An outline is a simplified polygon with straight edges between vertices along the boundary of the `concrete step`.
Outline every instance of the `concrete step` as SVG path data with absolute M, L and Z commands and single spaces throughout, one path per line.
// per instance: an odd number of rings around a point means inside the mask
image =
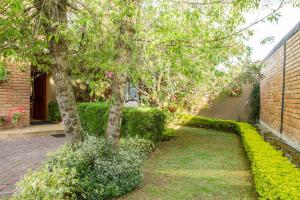
M 64 133 L 63 126 L 60 124 L 49 124 L 45 125 L 41 125 L 27 126 L 22 128 L 14 129 L 0 130 L 0 140 L 14 138 L 31 137 L 40 136 L 44 136 L 56 134 L 62 134 Z

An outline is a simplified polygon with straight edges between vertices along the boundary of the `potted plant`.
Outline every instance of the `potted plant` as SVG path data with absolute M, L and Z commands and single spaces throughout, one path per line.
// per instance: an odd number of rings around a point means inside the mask
M 177 111 L 177 107 L 176 102 L 177 98 L 175 95 L 171 97 L 171 101 L 167 107 L 167 108 L 171 113 L 175 113 Z
M 23 116 L 25 112 L 24 108 L 20 107 L 21 108 L 17 108 L 10 111 L 10 114 L 13 127 L 18 128 L 22 128 L 23 126 Z

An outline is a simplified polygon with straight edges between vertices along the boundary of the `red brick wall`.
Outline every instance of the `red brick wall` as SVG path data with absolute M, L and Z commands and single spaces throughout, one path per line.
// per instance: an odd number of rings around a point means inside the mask
M 8 64 L 7 68 L 9 72 L 9 77 L 8 81 L 1 83 L 0 84 L 0 113 L 5 114 L 3 115 L 8 115 L 10 110 L 12 109 L 21 107 L 25 109 L 25 113 L 23 117 L 23 121 L 24 125 L 29 125 L 30 121 L 30 100 L 31 86 L 30 77 L 31 77 L 29 69 L 22 71 L 20 69 L 17 64 Z
M 286 47 L 286 66 L 285 89 L 285 105 L 283 121 L 283 133 L 294 140 L 298 141 L 298 144 L 300 144 L 300 30 L 295 35 L 288 40 Z
M 263 69 L 262 73 L 263 77 L 260 83 L 261 99 L 261 111 L 260 116 L 262 121 L 263 121 L 267 124 L 274 129 L 278 131 L 280 130 L 281 113 L 282 95 L 282 91 L 283 69 L 283 47 L 279 48 L 265 63 L 266 67 Z
M 261 122 L 268 126 L 275 132 L 284 138 L 296 145 L 300 146 L 300 31 L 298 31 L 286 41 L 286 46 L 285 79 L 284 101 L 283 120 L 283 130 L 280 134 L 281 120 L 282 97 L 283 81 L 284 51 L 284 44 L 265 61 L 265 67 L 262 71 L 263 78 L 261 80 L 261 118 Z

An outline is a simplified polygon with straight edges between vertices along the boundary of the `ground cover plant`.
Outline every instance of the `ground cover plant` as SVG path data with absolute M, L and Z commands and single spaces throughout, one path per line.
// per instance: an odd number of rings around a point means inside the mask
M 58 199 L 86 199 L 90 200 L 109 199 L 119 196 L 133 190 L 141 181 L 143 176 L 141 169 L 142 162 L 153 148 L 152 142 L 141 139 L 121 139 L 118 150 L 115 149 L 104 140 L 93 137 L 89 137 L 82 143 L 76 144 L 76 149 L 70 145 L 66 145 L 57 151 L 51 154 L 38 171 L 29 172 L 18 184 L 17 190 L 12 199 L 28 200 L 37 199 L 49 200 Z
M 183 115 L 179 121 L 182 125 L 194 127 L 208 128 L 220 130 L 232 131 L 238 133 L 242 138 L 243 144 L 249 159 L 251 162 L 251 168 L 254 178 L 256 190 L 258 192 L 260 199 L 284 199 L 295 200 L 300 199 L 300 169 L 290 162 L 287 158 L 283 156 L 281 151 L 276 150 L 272 145 L 264 141 L 263 137 L 258 133 L 254 127 L 246 123 L 227 120 L 213 119 L 189 115 Z

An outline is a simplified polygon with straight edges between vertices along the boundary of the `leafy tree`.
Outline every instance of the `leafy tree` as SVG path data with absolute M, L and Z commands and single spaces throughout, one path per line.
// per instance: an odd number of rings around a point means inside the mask
M 39 70 L 52 73 L 56 86 L 57 99 L 68 141 L 72 144 L 83 139 L 80 122 L 76 107 L 75 99 L 71 84 L 70 72 L 72 71 L 71 62 L 73 57 L 78 56 L 81 48 L 80 44 L 85 38 L 82 33 L 82 29 L 87 29 L 89 31 L 89 37 L 96 37 L 90 33 L 96 33 L 97 25 L 92 31 L 91 22 L 98 13 L 95 8 L 88 10 L 85 8 L 85 4 L 91 2 L 96 6 L 96 1 L 75 1 L 59 0 L 55 1 L 49 0 L 5 0 L 0 2 L 0 10 L 1 14 L 0 19 L 1 28 L 0 35 L 0 41 L 1 57 L 5 57 L 4 61 L 11 57 L 24 63 L 29 63 L 33 66 L 36 66 Z M 98 20 L 102 20 L 100 16 Z M 93 10 L 93 15 L 90 14 Z
M 247 11 L 258 8 L 261 2 L 257 0 L 225 1 L 215 1 L 205 0 L 201 1 L 139 0 L 67 0 L 1 0 L 0 5 L 0 49 L 1 57 L 11 57 L 38 67 L 38 69 L 52 73 L 57 86 L 57 98 L 68 139 L 72 144 L 82 139 L 81 128 L 75 104 L 75 100 L 71 84 L 71 73 L 74 79 L 79 79 L 96 89 L 103 79 L 111 83 L 112 99 L 107 132 L 107 139 L 117 145 L 120 131 L 121 119 L 120 113 L 123 106 L 125 81 L 129 79 L 133 83 L 139 86 L 140 92 L 145 96 L 145 102 L 161 106 L 175 102 L 188 107 L 189 101 L 196 101 L 208 95 L 217 93 L 220 89 L 234 78 L 234 70 L 238 63 L 247 60 L 248 50 L 242 42 L 247 39 L 253 34 L 250 28 L 259 22 L 266 20 L 273 21 L 279 19 L 278 11 L 285 3 L 299 3 L 295 1 L 282 1 L 278 8 L 255 22 L 243 27 L 245 20 L 243 14 Z

